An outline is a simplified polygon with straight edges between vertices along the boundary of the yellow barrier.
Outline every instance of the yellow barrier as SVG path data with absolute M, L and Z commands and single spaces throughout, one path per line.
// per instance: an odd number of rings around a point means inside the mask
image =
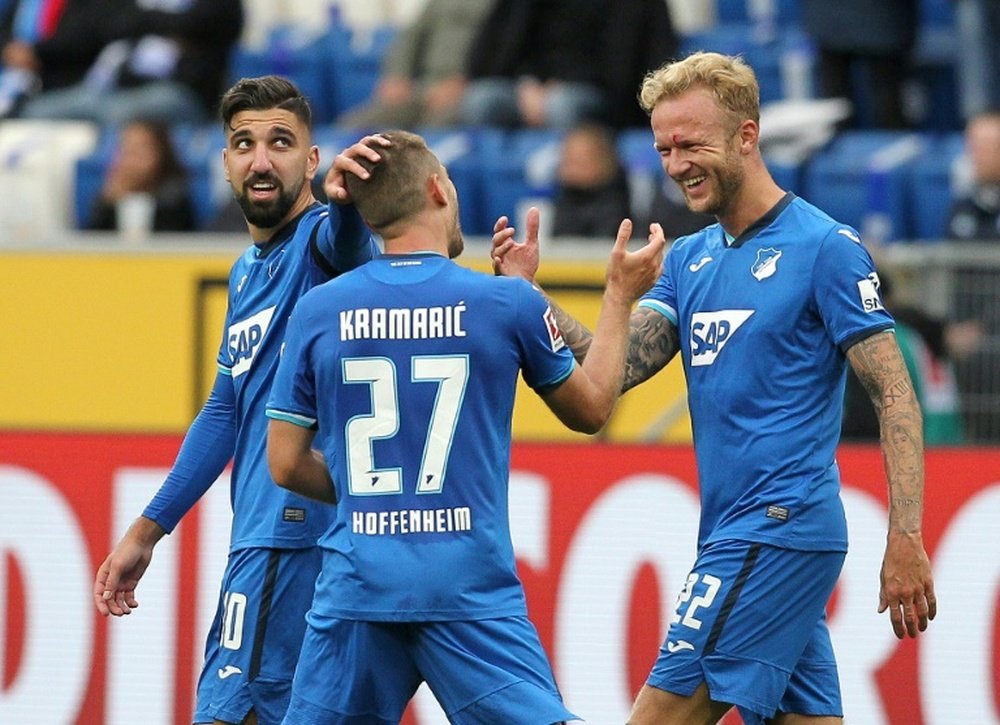
M 0 429 L 175 432 L 184 430 L 199 407 L 215 376 L 215 361 L 224 317 L 227 273 L 240 248 L 205 253 L 162 251 L 1 252 L 0 257 L 0 286 L 4 300 L 0 323 L 4 354 L 0 385 Z M 603 437 L 617 441 L 689 441 L 691 432 L 683 401 L 683 378 L 677 360 L 653 380 L 624 396 Z M 571 263 L 546 260 L 540 280 L 567 311 L 592 326 L 599 310 L 603 263 L 594 262 Z M 515 409 L 514 434 L 518 440 L 571 440 L 585 438 L 564 429 L 538 398 L 521 384 Z M 470 250 L 467 265 L 486 271 L 485 254 Z

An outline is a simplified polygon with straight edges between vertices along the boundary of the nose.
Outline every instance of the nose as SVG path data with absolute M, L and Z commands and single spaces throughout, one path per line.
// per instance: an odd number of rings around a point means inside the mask
M 268 172 L 272 169 L 272 165 L 266 144 L 259 144 L 255 147 L 251 169 L 253 172 L 259 174 Z
M 672 178 L 678 178 L 688 171 L 691 165 L 690 161 L 682 149 L 673 149 L 669 155 L 664 157 L 663 164 L 664 169 L 667 175 Z

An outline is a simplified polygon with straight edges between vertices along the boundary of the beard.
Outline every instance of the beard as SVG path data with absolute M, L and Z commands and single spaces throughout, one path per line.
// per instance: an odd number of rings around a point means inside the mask
M 283 221 L 294 205 L 304 183 L 304 179 L 287 191 L 278 178 L 268 175 L 263 176 L 255 176 L 244 183 L 242 191 L 234 191 L 234 195 L 246 219 L 251 225 L 263 229 L 270 229 L 276 227 Z M 260 181 L 267 181 L 273 183 L 278 193 L 277 197 L 274 201 L 264 202 L 258 202 L 251 199 L 245 189 Z
M 453 226 L 448 236 L 448 255 L 449 259 L 454 259 L 460 255 L 464 249 L 464 240 L 460 224 L 456 218 Z

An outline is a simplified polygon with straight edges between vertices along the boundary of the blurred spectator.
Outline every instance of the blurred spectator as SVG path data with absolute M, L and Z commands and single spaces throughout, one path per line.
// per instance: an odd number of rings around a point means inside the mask
M 100 50 L 101 44 L 96 24 L 101 20 L 94 0 L 16 0 L 5 5 L 0 13 L 0 117 L 15 115 L 21 103 L 40 91 L 64 88 L 80 81 Z
M 616 128 L 649 124 L 635 99 L 644 74 L 676 55 L 677 43 L 667 6 L 663 0 L 504 0 L 495 4 L 472 45 L 468 69 L 470 83 L 462 102 L 463 121 L 469 124 L 569 128 L 586 121 L 605 122 Z
M 803 26 L 815 41 L 818 49 L 819 82 L 821 95 L 828 98 L 843 97 L 852 101 L 853 113 L 844 126 L 868 125 L 886 129 L 902 129 L 908 126 L 903 107 L 902 88 L 910 63 L 910 54 L 916 39 L 918 20 L 918 0 L 840 0 L 834 3 L 827 0 L 802 0 Z M 865 119 L 859 111 L 866 108 L 871 110 L 870 123 L 864 123 Z
M 956 25 L 958 32 L 958 65 L 962 114 L 966 122 L 982 112 L 1000 112 L 1000 21 L 1000 0 L 955 0 L 956 14 Z
M 925 442 L 927 446 L 962 444 L 965 440 L 964 424 L 961 413 L 961 401 L 953 364 L 979 349 L 983 335 L 982 325 L 974 320 L 951 322 L 938 319 L 917 308 L 899 303 L 892 296 L 893 289 L 890 277 L 884 269 L 879 269 L 883 304 L 896 320 L 895 334 L 923 413 Z M 880 436 L 878 421 L 871 399 L 853 372 L 848 371 L 842 434 L 844 440 L 878 440 Z
M 660 223 L 668 240 L 691 234 L 711 224 L 717 223 L 713 215 L 692 211 L 687 205 L 682 191 L 672 179 L 665 178 L 658 185 L 646 209 L 634 211 L 638 223 L 637 230 L 646 231 L 650 222 Z
M 631 216 L 628 183 L 618 154 L 613 135 L 606 127 L 594 124 L 586 124 L 573 129 L 564 136 L 557 172 L 557 187 L 554 200 L 554 216 L 551 232 L 554 236 L 598 237 L 607 240 L 614 239 L 622 219 Z
M 424 126 L 451 126 L 458 122 L 458 109 L 466 85 L 465 62 L 472 40 L 495 0 L 429 0 L 415 22 L 400 32 L 383 61 L 382 73 L 371 101 L 346 113 L 337 123 L 344 128 L 414 128 Z
M 1000 110 L 977 115 L 968 122 L 965 133 L 966 153 L 971 166 L 972 182 L 967 194 L 956 200 L 950 213 L 948 226 L 950 237 L 961 240 L 1000 240 Z
M 65 118 L 90 120 L 105 124 L 118 125 L 138 118 L 170 122 L 202 122 L 211 117 L 226 80 L 229 56 L 240 35 L 243 15 L 240 0 L 106 0 L 100 4 L 104 46 L 82 81 L 68 88 L 44 92 L 24 105 L 21 115 L 30 118 Z
M 134 121 L 122 128 L 116 152 L 107 172 L 100 194 L 93 207 L 88 228 L 95 230 L 117 230 L 131 234 L 140 234 L 150 231 L 170 231 L 174 232 L 195 231 L 196 225 L 186 171 L 177 156 L 167 128 L 160 124 L 144 121 Z

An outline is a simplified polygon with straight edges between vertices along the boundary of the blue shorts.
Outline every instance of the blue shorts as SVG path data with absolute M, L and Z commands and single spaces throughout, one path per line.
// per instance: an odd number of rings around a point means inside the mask
M 249 711 L 254 710 L 261 725 L 274 725 L 280 722 L 288 707 L 292 679 L 306 627 L 305 615 L 311 605 L 315 581 L 321 565 L 320 549 L 280 549 L 252 548 L 231 553 L 223 579 L 219 607 L 207 638 L 204 665 L 197 687 L 197 702 L 193 723 L 203 723 L 215 721 L 242 722 Z
M 840 689 L 835 659 L 825 620 L 825 608 L 840 573 L 845 553 L 800 551 L 741 541 L 725 541 L 711 544 L 700 553 L 683 589 L 665 641 L 646 684 L 687 697 L 706 681 L 712 701 L 735 704 L 748 725 L 783 712 L 817 716 L 842 716 Z
M 320 617 L 310 613 L 309 624 L 293 685 L 292 700 L 284 722 L 288 725 L 396 725 L 421 682 L 425 680 L 454 725 L 479 725 L 483 723 L 538 725 L 579 719 L 565 708 L 535 628 L 525 616 L 486 620 L 410 623 L 357 621 Z

